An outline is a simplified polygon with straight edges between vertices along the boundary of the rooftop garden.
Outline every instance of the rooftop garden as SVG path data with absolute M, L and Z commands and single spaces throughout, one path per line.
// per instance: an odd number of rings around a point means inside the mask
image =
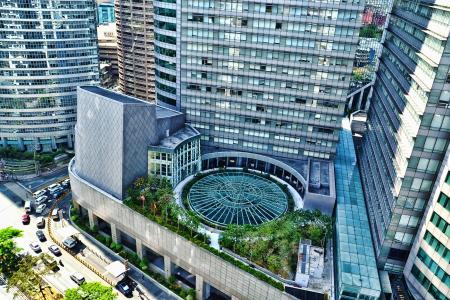
M 370 25 L 364 26 L 360 29 L 359 35 L 360 37 L 369 38 L 377 38 L 377 39 L 381 38 L 381 36 L 383 32 L 383 30 L 378 27 L 379 26 L 372 24 L 368 24 Z
M 279 218 L 259 226 L 249 225 L 229 225 L 223 229 L 220 240 L 220 246 L 228 249 L 242 257 L 287 279 L 292 279 L 295 273 L 297 261 L 298 244 L 301 239 L 310 239 L 315 246 L 324 246 L 326 239 L 330 238 L 332 223 L 330 217 L 322 214 L 318 211 L 291 210 Z M 209 246 L 209 237 L 198 232 L 201 221 L 194 213 L 181 207 L 175 203 L 173 192 L 170 182 L 166 179 L 153 176 L 138 178 L 128 190 L 128 197 L 124 200 L 124 204 L 154 221 L 228 261 L 261 279 L 278 288 L 283 290 L 283 284 L 263 273 L 223 252 Z M 189 182 L 186 186 L 193 186 Z M 203 176 L 199 175 L 197 179 Z

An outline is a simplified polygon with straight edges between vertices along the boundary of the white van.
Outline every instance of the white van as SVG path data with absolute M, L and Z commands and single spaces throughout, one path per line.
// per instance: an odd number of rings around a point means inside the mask
M 34 198 L 38 198 L 45 195 L 46 191 L 44 190 L 39 190 L 35 192 L 34 191 L 33 196 Z
M 58 209 L 56 208 L 54 209 L 53 210 L 51 216 L 53 220 L 57 220 L 59 218 Z
M 25 207 L 25 212 L 27 213 L 31 213 L 31 201 L 26 201 L 25 204 L 24 209 Z
M 51 187 L 48 188 L 47 190 L 48 190 L 50 194 L 52 194 L 59 190 L 62 190 L 62 188 L 58 183 L 58 185 Z

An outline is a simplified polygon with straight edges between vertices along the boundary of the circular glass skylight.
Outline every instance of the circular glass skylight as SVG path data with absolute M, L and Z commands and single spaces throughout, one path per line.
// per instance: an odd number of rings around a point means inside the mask
M 192 186 L 188 196 L 189 203 L 192 210 L 202 218 L 219 226 L 225 226 L 229 224 L 235 224 L 242 225 L 246 224 L 257 225 L 270 221 L 279 217 L 288 209 L 288 199 L 286 194 L 276 183 L 270 180 L 256 174 L 238 171 L 224 171 L 226 172 L 213 173 L 206 176 L 198 181 Z

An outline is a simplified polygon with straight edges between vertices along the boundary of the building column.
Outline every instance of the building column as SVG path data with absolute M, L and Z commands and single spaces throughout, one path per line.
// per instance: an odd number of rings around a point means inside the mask
M 52 150 L 56 150 L 57 148 L 56 138 L 54 136 L 52 137 L 51 138 L 51 144 Z
M 18 140 L 18 145 L 20 150 L 23 151 L 25 150 L 24 141 L 23 143 L 23 138 L 19 137 Z
M 88 210 L 88 213 L 89 225 L 91 229 L 93 229 L 95 225 L 98 229 L 98 220 L 96 216 L 94 215 L 92 210 Z
M 136 252 L 138 256 L 142 261 L 143 258 L 143 252 L 142 241 L 140 239 L 136 238 L 135 237 L 136 243 Z
M 168 278 L 172 275 L 173 269 L 173 268 L 170 257 L 165 255 L 164 256 L 164 269 L 165 277 Z
M 359 95 L 356 107 L 357 110 L 361 110 L 361 106 L 364 93 L 364 90 L 361 90 L 360 95 Z
M 113 242 L 115 243 L 119 243 L 120 241 L 117 230 L 116 225 L 113 223 L 110 224 L 111 230 L 111 237 Z
M 370 88 L 367 98 L 365 105 L 362 109 L 365 111 L 369 111 L 368 110 L 370 106 L 371 100 L 373 93 L 373 86 L 374 85 L 370 86 Z
M 231 300 L 238 300 L 240 299 L 235 296 L 233 294 L 231 297 Z
M 354 99 L 354 94 L 350 99 L 348 103 L 348 111 L 350 111 L 352 107 Z
M 202 300 L 208 298 L 203 296 L 204 292 L 203 294 L 204 290 L 204 284 L 203 279 L 200 275 L 196 274 L 196 300 Z
M 73 148 L 73 141 L 72 134 L 68 134 L 67 137 L 67 144 L 69 148 Z

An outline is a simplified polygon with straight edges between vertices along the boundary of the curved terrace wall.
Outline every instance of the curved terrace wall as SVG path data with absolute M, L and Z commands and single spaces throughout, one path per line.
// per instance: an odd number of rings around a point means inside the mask
M 72 188 L 73 200 L 107 222 L 114 225 L 120 230 L 140 240 L 142 244 L 162 255 L 170 257 L 171 261 L 193 274 L 201 276 L 203 280 L 225 293 L 238 299 L 273 299 L 286 300 L 295 298 L 258 279 L 252 275 L 180 236 L 166 228 L 150 220 L 122 204 L 122 202 L 81 178 L 76 173 L 75 160 L 73 159 L 69 166 L 69 174 Z

